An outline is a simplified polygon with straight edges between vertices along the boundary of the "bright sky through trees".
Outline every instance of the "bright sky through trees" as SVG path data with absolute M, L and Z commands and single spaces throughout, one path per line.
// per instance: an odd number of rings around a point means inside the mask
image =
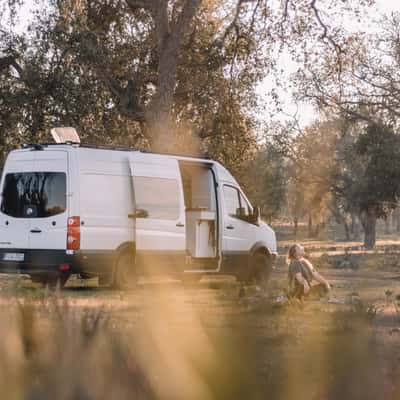
M 262 112 L 258 119 L 261 121 L 269 120 L 271 116 L 275 119 L 282 120 L 289 119 L 295 115 L 303 126 L 307 125 L 316 118 L 316 112 L 310 104 L 305 103 L 296 105 L 292 100 L 290 91 L 276 88 L 274 79 L 269 74 L 266 79 L 260 84 L 258 92 L 260 97 L 260 104 L 264 105 L 265 114 Z M 374 29 L 374 19 L 383 13 L 388 14 L 395 11 L 400 11 L 400 1 L 396 0 L 375 0 L 375 5 L 369 11 L 369 20 L 364 22 L 362 28 L 367 30 Z M 45 0 L 35 1 L 31 0 L 25 2 L 21 9 L 20 14 L 16 23 L 16 30 L 19 32 L 24 32 L 31 21 L 33 17 L 33 13 L 40 5 L 45 3 Z M 279 66 L 285 73 L 280 75 L 280 79 L 289 80 L 290 75 L 295 72 L 298 66 L 291 58 L 288 53 L 284 52 L 280 57 Z M 275 88 L 279 96 L 282 103 L 282 112 L 275 115 L 270 100 L 270 91 Z M 344 21 L 345 24 L 349 23 L 349 30 L 354 26 L 354 21 Z M 3 15 L 3 20 L 8 17 Z M 355 29 L 361 28 L 356 25 Z M 378 29 L 377 25 L 375 24 L 376 29 Z
M 260 115 L 260 121 L 268 120 L 272 116 L 273 119 L 282 120 L 290 119 L 295 116 L 302 126 L 308 126 L 313 120 L 317 118 L 317 113 L 309 103 L 294 104 L 290 91 L 276 88 L 274 77 L 269 76 L 260 84 L 258 92 L 262 103 L 265 103 L 266 116 Z M 375 5 L 368 10 L 368 20 L 359 25 L 354 25 L 354 21 L 343 21 L 349 30 L 355 29 L 360 29 L 368 31 L 374 29 L 379 30 L 378 25 L 373 21 L 382 14 L 389 14 L 396 11 L 400 12 L 400 1 L 396 0 L 375 0 Z M 288 53 L 284 52 L 280 57 L 279 66 L 285 73 L 278 78 L 288 81 L 291 74 L 295 72 L 299 65 L 293 61 Z M 282 112 L 277 114 L 273 114 L 273 107 L 270 101 L 270 91 L 276 89 L 281 101 Z

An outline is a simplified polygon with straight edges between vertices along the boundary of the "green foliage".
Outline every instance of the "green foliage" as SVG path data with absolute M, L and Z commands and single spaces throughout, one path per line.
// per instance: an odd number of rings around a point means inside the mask
M 133 108 L 140 105 L 147 107 L 153 100 L 160 76 L 155 29 L 151 15 L 147 10 L 129 8 L 127 2 L 111 1 L 106 5 L 102 2 L 49 1 L 35 18 L 28 35 L 19 35 L 11 31 L 1 30 L 2 54 L 12 62 L 0 66 L 0 88 L 2 95 L 0 101 L 0 143 L 3 153 L 23 142 L 49 140 L 49 129 L 54 126 L 75 126 L 84 141 L 105 144 L 131 145 L 137 148 L 146 148 L 150 146 L 147 128 L 133 113 Z M 177 66 L 176 87 L 173 98 L 173 114 L 176 122 L 174 134 L 179 142 L 174 152 L 207 153 L 237 170 L 248 158 L 255 143 L 254 118 L 249 112 L 255 105 L 254 85 L 264 74 L 264 60 L 251 56 L 264 44 L 254 41 L 256 30 L 250 31 L 241 18 L 237 20 L 238 28 L 247 30 L 246 39 L 240 42 L 242 50 L 238 52 L 235 46 L 235 35 L 231 32 L 216 46 L 217 38 L 222 34 L 218 3 L 210 2 L 201 7 L 195 16 L 190 33 L 184 37 Z M 226 73 L 234 59 L 237 65 L 232 76 Z M 171 2 L 178 9 L 182 2 Z
M 362 166 L 361 175 L 356 178 L 352 183 L 350 194 L 353 203 L 357 205 L 362 212 L 370 207 L 376 207 L 378 216 L 386 215 L 387 210 L 396 206 L 400 193 L 400 137 L 393 132 L 390 128 L 380 124 L 370 124 L 367 128 L 364 133 L 359 136 L 354 145 L 354 155 Z
M 249 187 L 252 194 L 252 199 L 254 203 L 261 207 L 262 215 L 269 220 L 278 216 L 285 204 L 286 200 L 286 184 L 287 180 L 286 171 L 286 162 L 283 156 L 273 144 L 269 143 L 257 152 L 254 159 L 248 167 Z

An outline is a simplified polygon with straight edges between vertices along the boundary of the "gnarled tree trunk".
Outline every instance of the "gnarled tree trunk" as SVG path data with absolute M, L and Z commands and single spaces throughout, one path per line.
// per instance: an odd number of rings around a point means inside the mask
M 396 207 L 392 214 L 392 225 L 396 232 L 400 232 L 400 208 L 398 207 Z
M 293 231 L 295 239 L 297 237 L 298 229 L 298 217 L 296 217 L 298 216 L 294 217 L 293 224 L 294 222 L 294 231 Z
M 313 222 L 311 214 L 309 214 L 308 219 L 308 236 L 306 237 L 311 238 L 313 237 Z
M 345 219 L 343 223 L 345 234 L 345 239 L 346 241 L 350 241 L 350 229 L 348 224 Z
M 376 242 L 376 229 L 377 215 L 375 207 L 370 207 L 361 213 L 361 221 L 364 231 L 364 247 L 368 250 L 374 249 Z
M 171 152 L 176 146 L 175 129 L 176 125 L 173 113 L 174 97 L 177 79 L 178 60 L 184 38 L 202 0 L 184 0 L 179 13 L 170 13 L 168 0 L 126 0 L 127 4 L 133 12 L 140 8 L 151 13 L 154 24 L 154 33 L 157 40 L 157 52 L 158 56 L 157 77 L 155 83 L 156 91 L 148 104 L 143 104 L 140 99 L 140 91 L 133 79 L 129 79 L 127 86 L 122 87 L 115 78 L 108 73 L 105 65 L 99 73 L 117 99 L 117 103 L 122 113 L 139 122 L 144 126 L 152 150 Z

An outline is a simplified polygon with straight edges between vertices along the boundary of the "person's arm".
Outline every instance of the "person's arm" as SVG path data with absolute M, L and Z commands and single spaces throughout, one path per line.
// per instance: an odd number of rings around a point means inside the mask
M 296 281 L 304 287 L 304 294 L 306 294 L 310 291 L 310 287 L 307 281 L 299 271 L 298 273 L 296 273 L 294 277 Z
M 321 274 L 319 274 L 313 267 L 312 271 L 313 279 L 315 279 L 315 280 L 323 285 L 329 290 L 331 289 L 329 282 L 324 278 L 323 278 Z

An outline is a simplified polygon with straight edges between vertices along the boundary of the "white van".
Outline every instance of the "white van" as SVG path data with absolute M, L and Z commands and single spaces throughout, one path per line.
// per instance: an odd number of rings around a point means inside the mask
M 126 287 L 142 273 L 168 272 L 185 279 L 195 280 L 206 274 L 231 274 L 243 281 L 268 279 L 276 253 L 276 238 L 273 230 L 259 219 L 258 208 L 252 206 L 232 175 L 218 162 L 206 159 L 148 153 L 126 149 L 110 149 L 71 143 L 58 144 L 29 145 L 10 153 L 4 166 L 1 182 L 0 227 L 0 272 L 29 274 L 33 281 L 52 284 L 58 281 L 62 286 L 71 274 L 80 274 L 83 278 L 98 276 L 101 283 L 109 283 L 119 287 Z

